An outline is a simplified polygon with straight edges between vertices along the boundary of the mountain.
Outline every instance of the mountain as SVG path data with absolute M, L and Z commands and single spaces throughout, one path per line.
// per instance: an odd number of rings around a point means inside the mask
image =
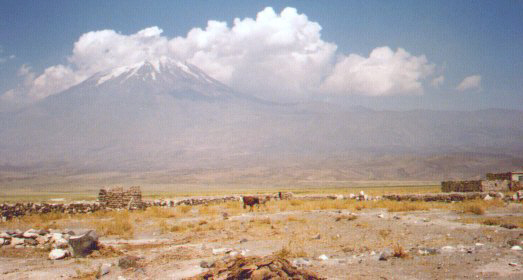
M 328 183 L 349 180 L 368 180 L 475 178 L 488 171 L 514 169 L 523 165 L 523 110 L 487 110 L 464 112 L 419 110 L 407 111 L 377 111 L 359 107 L 345 107 L 329 103 L 315 102 L 291 104 L 276 104 L 238 93 L 210 77 L 193 65 L 165 58 L 154 61 L 148 61 L 95 74 L 80 84 L 16 112 L 2 115 L 0 121 L 0 185 L 22 178 L 36 178 L 43 175 L 64 176 L 113 172 L 132 175 L 145 174 L 146 182 L 174 183 L 185 182 L 274 184 L 280 182 L 291 184 Z

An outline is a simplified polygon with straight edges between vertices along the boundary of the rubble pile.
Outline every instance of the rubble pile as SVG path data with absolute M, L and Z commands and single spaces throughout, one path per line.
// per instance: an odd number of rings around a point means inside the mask
M 188 279 L 260 279 L 307 279 L 311 280 L 320 279 L 324 279 L 311 272 L 294 267 L 289 261 L 283 258 L 275 256 L 259 257 L 244 257 L 241 256 L 227 260 L 215 262 L 208 271 Z
M 72 231 L 64 230 L 66 231 L 48 230 L 40 230 L 30 229 L 25 232 L 18 230 L 0 232 L 0 247 L 4 246 L 8 246 L 16 249 L 21 248 L 35 248 L 50 251 L 49 258 L 54 260 L 58 259 L 62 259 L 68 256 L 77 256 L 81 257 L 86 256 L 94 250 L 98 249 L 98 236 L 95 232 L 91 230 L 81 235 L 77 235 Z

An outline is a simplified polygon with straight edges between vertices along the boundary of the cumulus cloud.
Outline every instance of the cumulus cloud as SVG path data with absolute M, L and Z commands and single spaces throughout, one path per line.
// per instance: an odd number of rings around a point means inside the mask
M 150 27 L 129 35 L 122 34 L 112 30 L 93 31 L 81 35 L 75 43 L 67 64 L 52 65 L 38 75 L 27 73 L 25 86 L 13 90 L 19 95 L 23 92 L 29 99 L 38 100 L 61 91 L 84 80 L 95 73 L 148 60 L 154 60 L 164 56 L 188 62 L 197 66 L 213 77 L 238 91 L 273 100 L 295 100 L 316 94 L 356 94 L 369 95 L 422 94 L 424 80 L 433 73 L 433 64 L 429 63 L 424 55 L 416 56 L 400 48 L 394 51 L 387 46 L 373 49 L 368 57 L 355 54 L 340 54 L 335 43 L 323 41 L 321 37 L 321 26 L 293 8 L 285 8 L 279 14 L 269 7 L 258 13 L 255 18 L 235 18 L 230 26 L 225 22 L 210 20 L 205 28 L 193 28 L 184 36 L 169 38 L 162 35 L 162 28 Z
M 436 87 L 437 87 L 441 86 L 444 82 L 444 76 L 442 75 L 439 76 L 434 78 L 431 82 L 431 86 Z
M 323 88 L 327 91 L 339 94 L 359 94 L 375 96 L 406 94 L 419 94 L 423 93 L 422 79 L 433 73 L 434 66 L 428 62 L 425 56 L 414 56 L 403 49 L 399 48 L 395 52 L 388 47 L 380 47 L 373 50 L 367 58 L 356 54 L 351 54 L 347 56 L 343 56 L 336 64 L 332 73 L 325 81 Z
M 480 90 L 481 88 L 481 76 L 479 75 L 472 75 L 465 78 L 464 79 L 456 88 L 459 91 Z

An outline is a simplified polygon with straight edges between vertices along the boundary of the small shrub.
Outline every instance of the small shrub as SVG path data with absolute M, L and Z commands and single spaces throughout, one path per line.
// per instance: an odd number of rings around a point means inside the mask
M 483 215 L 485 212 L 485 207 L 475 204 L 468 204 L 463 206 L 463 213 L 472 213 L 478 215 Z
M 397 258 L 407 258 L 409 257 L 408 252 L 405 251 L 403 247 L 399 244 L 397 242 L 397 244 L 393 246 L 393 256 Z

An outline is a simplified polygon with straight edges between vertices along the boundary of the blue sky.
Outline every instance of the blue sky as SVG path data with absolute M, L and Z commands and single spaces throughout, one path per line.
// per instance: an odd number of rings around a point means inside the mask
M 0 20 L 0 96 L 10 91 L 11 95 L 25 100 L 42 99 L 60 89 L 58 77 L 66 76 L 63 85 L 75 84 L 97 69 L 88 64 L 87 59 L 101 59 L 90 52 L 73 55 L 74 44 L 87 32 L 108 29 L 122 35 L 129 36 L 149 27 L 159 27 L 161 33 L 150 30 L 157 39 L 171 40 L 176 37 L 184 39 L 182 46 L 194 46 L 195 40 L 186 35 L 193 28 L 206 28 L 209 20 L 225 22 L 230 30 L 235 26 L 234 19 L 256 18 L 268 6 L 272 7 L 276 15 L 271 18 L 275 24 L 253 26 L 262 42 L 282 24 L 291 23 L 301 15 L 307 16 L 307 21 L 300 25 L 292 26 L 284 33 L 293 36 L 318 25 L 322 30 L 313 30 L 304 41 L 285 42 L 280 50 L 271 45 L 265 51 L 251 52 L 240 62 L 231 60 L 231 56 L 217 58 L 215 67 L 210 66 L 210 59 L 220 54 L 209 51 L 203 59 L 196 52 L 180 54 L 178 50 L 168 52 L 196 65 L 233 88 L 268 99 L 281 100 L 326 100 L 383 109 L 415 109 L 419 108 L 461 110 L 489 108 L 523 109 L 523 1 L 214 1 L 38 1 L 1 1 Z M 296 62 L 285 65 L 285 55 L 306 54 L 311 46 L 316 46 L 324 43 L 317 52 L 324 60 L 313 65 Z M 256 47 L 242 42 L 225 43 L 216 38 L 218 47 L 239 50 Z M 274 76 L 270 67 L 277 67 L 293 83 L 288 84 Z M 53 76 L 54 80 L 42 75 L 46 69 L 59 65 L 61 72 Z M 295 7 L 296 13 L 289 12 L 288 20 L 279 20 L 285 7 Z M 224 33 L 231 42 L 239 38 L 232 31 Z M 240 81 L 247 79 L 262 81 L 247 86 Z M 230 73 L 218 73 L 216 68 L 232 68 Z M 263 81 L 272 81 L 273 87 L 263 89 Z M 239 75 L 246 69 L 253 69 L 249 76 Z M 377 69 L 387 69 L 384 73 L 375 74 Z M 258 65 L 259 61 L 267 61 L 267 65 Z M 40 90 L 46 94 L 33 94 Z M 298 48 L 305 47 L 303 54 Z M 107 46 L 118 48 L 113 43 Z M 370 54 L 375 50 L 375 59 Z

